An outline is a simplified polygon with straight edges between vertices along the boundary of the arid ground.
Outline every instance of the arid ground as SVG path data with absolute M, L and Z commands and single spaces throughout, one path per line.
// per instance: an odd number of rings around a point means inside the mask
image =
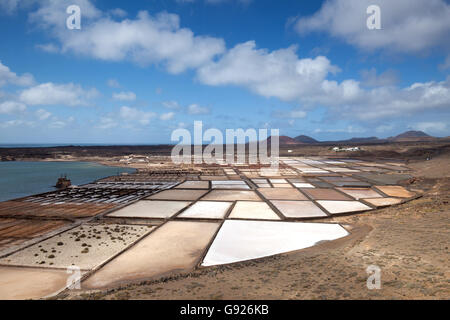
M 66 291 L 57 297 L 61 299 L 448 299 L 450 295 L 450 259 L 448 247 L 450 243 L 450 154 L 447 147 L 428 152 L 432 155 L 431 160 L 426 160 L 427 151 L 417 152 L 422 148 L 404 149 L 409 155 L 398 157 L 409 160 L 407 165 L 413 169 L 412 175 L 417 178 L 401 182 L 412 190 L 416 188 L 424 192 L 423 196 L 407 203 L 360 214 L 331 218 L 327 220 L 341 223 L 351 231 L 350 236 L 331 242 L 325 242 L 315 247 L 273 257 L 230 265 L 213 267 L 197 270 L 192 273 L 159 280 L 124 286 L 103 291 Z M 369 290 L 366 285 L 368 275 L 365 270 L 370 264 L 381 267 L 381 290 Z

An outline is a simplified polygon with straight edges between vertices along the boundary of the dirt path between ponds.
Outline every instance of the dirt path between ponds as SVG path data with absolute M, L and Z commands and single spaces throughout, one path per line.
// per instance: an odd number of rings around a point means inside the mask
M 337 222 L 352 228 L 350 236 L 336 241 L 323 243 L 315 247 L 274 257 L 230 265 L 197 270 L 188 275 L 134 285 L 129 285 L 111 290 L 99 291 L 69 292 L 59 297 L 69 299 L 450 299 L 450 257 L 448 248 L 450 241 L 450 179 L 446 178 L 445 166 L 440 166 L 441 170 L 440 175 L 429 162 L 418 162 L 411 165 L 415 171 L 413 175 L 417 177 L 409 187 L 425 190 L 424 196 L 411 202 L 366 213 L 323 220 Z M 366 268 L 370 265 L 378 265 L 381 269 L 381 290 L 368 290 L 366 285 L 367 277 Z M 437 163 L 446 164 L 450 159 L 447 154 L 441 158 L 432 159 Z

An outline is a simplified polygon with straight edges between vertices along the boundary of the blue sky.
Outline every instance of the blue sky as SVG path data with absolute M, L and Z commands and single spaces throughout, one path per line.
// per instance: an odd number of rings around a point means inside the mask
M 409 130 L 421 130 L 436 136 L 450 136 L 450 3 L 443 0 L 370 0 L 291 1 L 241 0 L 157 0 L 150 1 L 35 0 L 0 0 L 0 143 L 101 143 L 136 144 L 169 143 L 172 130 L 192 127 L 195 120 L 202 120 L 205 128 L 276 128 L 284 135 L 294 136 L 305 134 L 320 140 L 330 140 L 364 136 L 388 137 Z M 66 8 L 73 3 L 81 8 L 81 30 L 68 30 Z M 367 29 L 367 7 L 372 4 L 380 6 L 381 30 Z

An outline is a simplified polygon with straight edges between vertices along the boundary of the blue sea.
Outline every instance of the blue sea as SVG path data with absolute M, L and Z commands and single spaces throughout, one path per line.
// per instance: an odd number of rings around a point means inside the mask
M 0 143 L 0 148 L 43 148 L 66 147 L 98 147 L 103 146 L 101 147 L 122 146 L 150 146 L 161 145 L 159 144 L 149 144 L 145 143 L 139 144 L 112 144 L 90 143 L 75 143 L 69 144 L 65 143 L 43 144 L 16 144 Z M 160 143 L 163 144 L 174 144 L 170 142 L 171 143 Z
M 57 144 L 0 144 L 0 148 L 42 148 L 63 147 L 76 146 L 80 147 L 99 146 L 109 146 L 111 145 L 101 144 L 68 144 L 61 143 Z
M 36 194 L 56 190 L 54 186 L 61 175 L 67 175 L 67 178 L 71 180 L 72 185 L 79 185 L 88 183 L 98 179 L 126 172 L 131 174 L 136 169 L 104 166 L 100 164 L 88 162 L 0 162 L 0 201 L 4 201 Z

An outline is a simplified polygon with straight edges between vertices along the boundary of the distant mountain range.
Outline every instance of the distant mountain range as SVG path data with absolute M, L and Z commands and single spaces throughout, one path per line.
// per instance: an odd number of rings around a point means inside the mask
M 297 141 L 293 138 L 286 136 L 279 136 L 279 144 L 282 145 L 292 145 L 301 144 L 301 143 Z M 267 140 L 267 144 L 270 145 L 272 137 L 269 137 Z
M 401 141 L 411 141 L 424 140 L 428 140 L 437 139 L 421 131 L 408 131 L 393 137 L 388 138 L 388 140 Z
M 440 139 L 440 138 L 433 137 L 421 131 L 408 131 L 403 133 L 396 136 L 384 139 L 380 139 L 377 137 L 356 137 L 349 139 L 345 140 L 333 141 L 319 141 L 315 139 L 305 135 L 301 135 L 294 138 L 287 136 L 279 136 L 279 141 L 280 145 L 284 145 L 319 144 L 355 144 L 378 143 L 392 142 L 413 141 L 430 141 Z M 270 143 L 272 137 L 270 137 L 266 140 Z

